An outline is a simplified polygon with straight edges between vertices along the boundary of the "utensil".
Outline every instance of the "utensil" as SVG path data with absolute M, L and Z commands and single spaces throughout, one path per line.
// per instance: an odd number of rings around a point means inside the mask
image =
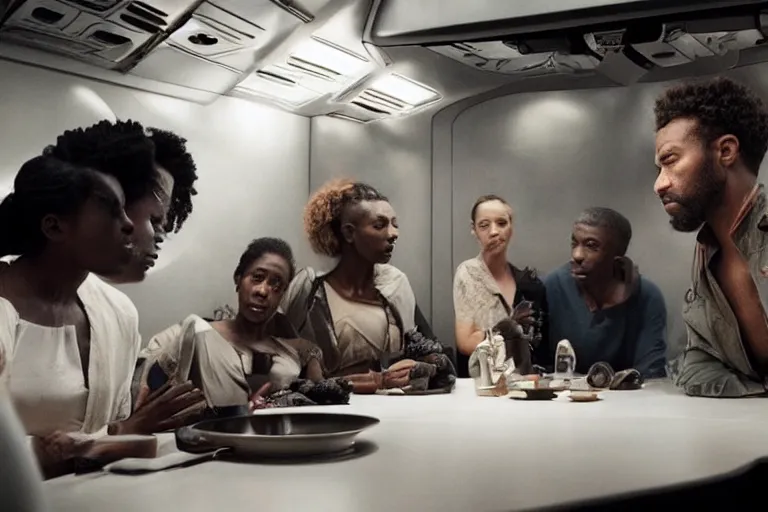
M 198 453 L 220 448 L 231 448 L 233 457 L 276 457 L 280 458 L 303 457 L 340 452 L 353 447 L 357 434 L 381 422 L 376 418 L 367 416 L 335 413 L 274 413 L 270 411 L 253 415 L 216 419 L 203 421 L 191 426 L 182 428 L 176 431 L 176 443 L 180 450 L 192 453 Z
M 225 448 L 202 453 L 193 454 L 182 452 L 171 453 L 164 456 L 151 459 L 133 458 L 128 458 L 106 465 L 103 469 L 109 472 L 121 474 L 141 474 L 182 467 L 187 467 L 215 459 L 219 455 L 229 450 Z

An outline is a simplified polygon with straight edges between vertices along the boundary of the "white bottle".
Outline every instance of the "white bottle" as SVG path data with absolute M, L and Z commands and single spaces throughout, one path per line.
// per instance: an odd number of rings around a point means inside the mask
M 575 351 L 567 339 L 563 339 L 558 343 L 555 354 L 554 379 L 572 380 L 575 371 L 576 361 Z

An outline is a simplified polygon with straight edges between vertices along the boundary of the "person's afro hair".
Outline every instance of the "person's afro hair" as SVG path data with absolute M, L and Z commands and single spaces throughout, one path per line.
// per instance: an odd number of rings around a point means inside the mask
M 738 138 L 740 145 L 740 152 L 743 162 L 756 176 L 768 147 L 768 115 L 763 101 L 744 85 L 724 77 L 718 77 L 713 79 L 683 83 L 670 88 L 657 98 L 654 108 L 657 132 L 674 120 L 682 118 L 695 119 L 698 123 L 699 134 L 705 143 L 709 143 L 721 136 L 731 134 Z

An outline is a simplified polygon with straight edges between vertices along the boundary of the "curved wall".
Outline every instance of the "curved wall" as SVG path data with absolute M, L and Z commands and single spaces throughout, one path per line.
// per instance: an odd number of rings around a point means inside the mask
M 509 258 L 518 265 L 531 265 L 545 273 L 568 261 L 570 250 L 569 240 L 572 220 L 586 206 L 607 206 L 622 212 L 632 223 L 634 232 L 629 254 L 640 267 L 641 272 L 658 284 L 665 296 L 669 313 L 669 333 L 670 355 L 678 353 L 684 342 L 684 327 L 680 313 L 683 296 L 689 284 L 694 236 L 672 232 L 668 219 L 652 189 L 655 178 L 653 101 L 668 84 L 656 83 L 623 87 L 507 94 L 501 89 L 450 107 L 435 117 L 433 155 L 434 194 L 444 194 L 450 189 L 450 206 L 443 204 L 433 217 L 433 246 L 450 247 L 450 262 L 434 257 L 433 295 L 448 293 L 444 282 L 460 262 L 475 255 L 478 247 L 469 230 L 469 211 L 477 196 L 494 192 L 508 199 L 516 212 L 516 231 Z M 733 70 L 730 74 L 768 97 L 768 65 L 763 64 Z M 444 306 L 433 308 L 433 321 L 444 326 L 451 322 L 452 310 Z M 444 328 L 443 338 L 451 334 Z

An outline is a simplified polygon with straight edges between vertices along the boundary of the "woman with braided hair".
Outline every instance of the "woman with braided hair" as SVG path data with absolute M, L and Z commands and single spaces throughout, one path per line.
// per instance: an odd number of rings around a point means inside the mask
M 450 391 L 455 380 L 455 370 L 419 309 L 406 274 L 389 264 L 399 235 L 396 213 L 387 198 L 370 185 L 345 179 L 328 182 L 314 193 L 307 204 L 304 215 L 305 231 L 315 252 L 339 260 L 333 271 L 321 275 L 311 268 L 302 269 L 292 282 L 283 300 L 283 309 L 301 337 L 313 341 L 322 350 L 325 374 L 329 376 L 346 376 L 354 383 L 356 392 L 371 392 L 386 388 L 398 388 L 406 391 L 423 392 L 430 388 Z

